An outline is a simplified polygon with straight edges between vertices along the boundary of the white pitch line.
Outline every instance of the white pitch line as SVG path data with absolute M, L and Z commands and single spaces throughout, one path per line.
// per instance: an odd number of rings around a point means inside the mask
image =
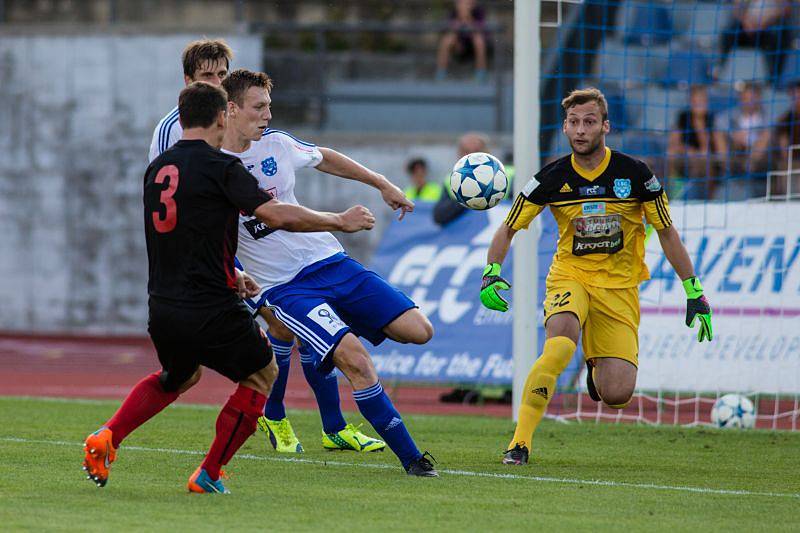
M 0 399 L 6 399 L 30 401 L 49 403 L 67 404 L 88 405 L 94 405 L 101 406 L 113 404 L 119 405 L 121 401 L 110 399 L 93 399 L 54 397 L 26 396 L 16 396 L 0 397 Z M 170 409 L 209 410 L 219 411 L 220 407 L 217 405 L 188 403 L 173 403 L 166 408 Z
M 603 480 L 591 480 L 572 478 L 562 478 L 470 471 L 466 470 L 440 469 L 440 473 L 458 476 L 536 481 L 540 482 L 630 488 L 718 495 L 753 496 L 800 499 L 800 493 L 761 492 L 755 491 L 731 489 L 719 489 L 703 487 L 661 485 L 648 483 L 640 483 Z M 300 458 L 269 457 L 250 454 L 236 454 L 235 458 L 250 460 L 285 463 L 296 463 L 316 465 L 365 468 L 387 470 L 397 470 L 401 466 L 377 463 L 353 463 L 341 461 L 320 460 Z M 42 440 L 13 437 L 0 437 L 0 442 L 5 442 L 77 447 L 84 445 L 81 443 L 53 440 Z M 124 450 L 175 454 L 182 455 L 203 456 L 207 453 L 202 451 L 134 446 L 125 446 Z

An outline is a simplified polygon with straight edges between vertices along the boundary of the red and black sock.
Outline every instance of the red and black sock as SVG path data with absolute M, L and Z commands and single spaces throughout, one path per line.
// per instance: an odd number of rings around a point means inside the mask
M 179 392 L 164 392 L 159 379 L 160 372 L 147 376 L 134 386 L 120 407 L 105 426 L 112 431 L 112 445 L 117 448 L 125 437 L 148 420 L 153 417 L 178 398 Z
M 239 385 L 222 409 L 216 421 L 216 436 L 202 465 L 210 477 L 215 480 L 219 478 L 221 467 L 229 462 L 235 453 L 256 430 L 257 421 L 263 412 L 267 397 L 253 389 Z

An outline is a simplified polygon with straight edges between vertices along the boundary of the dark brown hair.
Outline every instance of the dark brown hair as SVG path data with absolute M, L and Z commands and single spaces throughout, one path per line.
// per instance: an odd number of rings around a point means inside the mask
M 224 89 L 217 87 L 205 82 L 198 81 L 190 84 L 181 91 L 178 102 L 179 116 L 180 123 L 183 129 L 196 128 L 207 128 L 212 126 L 216 120 L 220 111 L 225 112 L 227 107 L 227 95 Z
M 428 169 L 427 163 L 425 159 L 420 157 L 416 157 L 408 161 L 406 168 L 407 172 L 412 173 L 417 166 L 421 167 L 426 170 Z
M 224 59 L 226 63 L 226 68 L 229 68 L 230 62 L 233 57 L 233 53 L 231 49 L 224 40 L 220 39 L 211 40 L 209 39 L 203 39 L 190 42 L 183 51 L 182 60 L 184 75 L 194 80 L 195 72 L 199 69 L 206 63 L 219 61 Z
M 252 87 L 265 88 L 268 92 L 271 91 L 273 86 L 272 81 L 267 74 L 260 72 L 255 72 L 245 69 L 237 69 L 229 74 L 222 83 L 223 88 L 228 92 L 228 100 L 234 102 L 241 108 L 244 104 L 244 96 L 248 89 Z
M 566 113 L 572 107 L 590 102 L 596 102 L 600 109 L 601 115 L 603 121 L 608 120 L 608 105 L 605 97 L 601 91 L 593 87 L 588 87 L 583 89 L 577 89 L 570 92 L 568 96 L 563 99 L 561 103 L 562 107 Z

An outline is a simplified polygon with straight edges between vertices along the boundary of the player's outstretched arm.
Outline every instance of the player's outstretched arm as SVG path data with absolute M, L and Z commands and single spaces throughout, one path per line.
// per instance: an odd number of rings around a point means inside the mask
M 497 291 L 502 290 L 507 290 L 512 287 L 505 279 L 500 276 L 502 263 L 506 257 L 516 230 L 502 223 L 493 237 L 487 255 L 487 265 L 484 270 L 481 287 L 480 298 L 483 305 L 490 309 L 504 312 L 508 310 L 508 302 Z
M 402 190 L 382 175 L 371 170 L 352 159 L 330 148 L 320 147 L 319 150 L 323 157 L 316 169 L 336 176 L 361 182 L 371 186 L 379 190 L 385 203 L 393 210 L 400 209 L 399 220 L 401 220 L 407 212 L 413 212 L 414 204 L 407 198 Z
M 297 205 L 282 203 L 274 199 L 260 205 L 253 213 L 256 217 L 273 229 L 281 229 L 296 232 L 341 231 L 350 233 L 362 230 L 369 230 L 374 227 L 375 219 L 372 213 L 366 207 L 359 205 L 352 207 L 346 211 L 341 213 L 320 212 Z
M 695 320 L 699 320 L 698 341 L 712 340 L 713 332 L 711 319 L 712 313 L 711 307 L 703 293 L 703 287 L 695 274 L 691 260 L 674 226 L 670 226 L 658 231 L 659 241 L 666 257 L 681 280 L 687 297 L 686 325 L 690 328 L 694 327 Z

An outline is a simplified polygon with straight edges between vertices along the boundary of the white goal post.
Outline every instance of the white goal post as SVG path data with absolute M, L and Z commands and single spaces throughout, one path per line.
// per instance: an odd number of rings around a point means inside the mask
M 519 193 L 527 180 L 538 170 L 540 156 L 539 143 L 540 104 L 539 99 L 540 73 L 540 2 L 532 0 L 517 0 L 514 4 L 514 138 L 513 146 L 516 174 L 514 185 L 514 193 Z M 537 355 L 538 343 L 537 335 L 538 313 L 538 265 L 537 248 L 538 224 L 532 224 L 530 231 L 519 232 L 515 237 L 513 260 L 513 357 L 514 365 L 512 418 L 516 420 L 526 377 Z

